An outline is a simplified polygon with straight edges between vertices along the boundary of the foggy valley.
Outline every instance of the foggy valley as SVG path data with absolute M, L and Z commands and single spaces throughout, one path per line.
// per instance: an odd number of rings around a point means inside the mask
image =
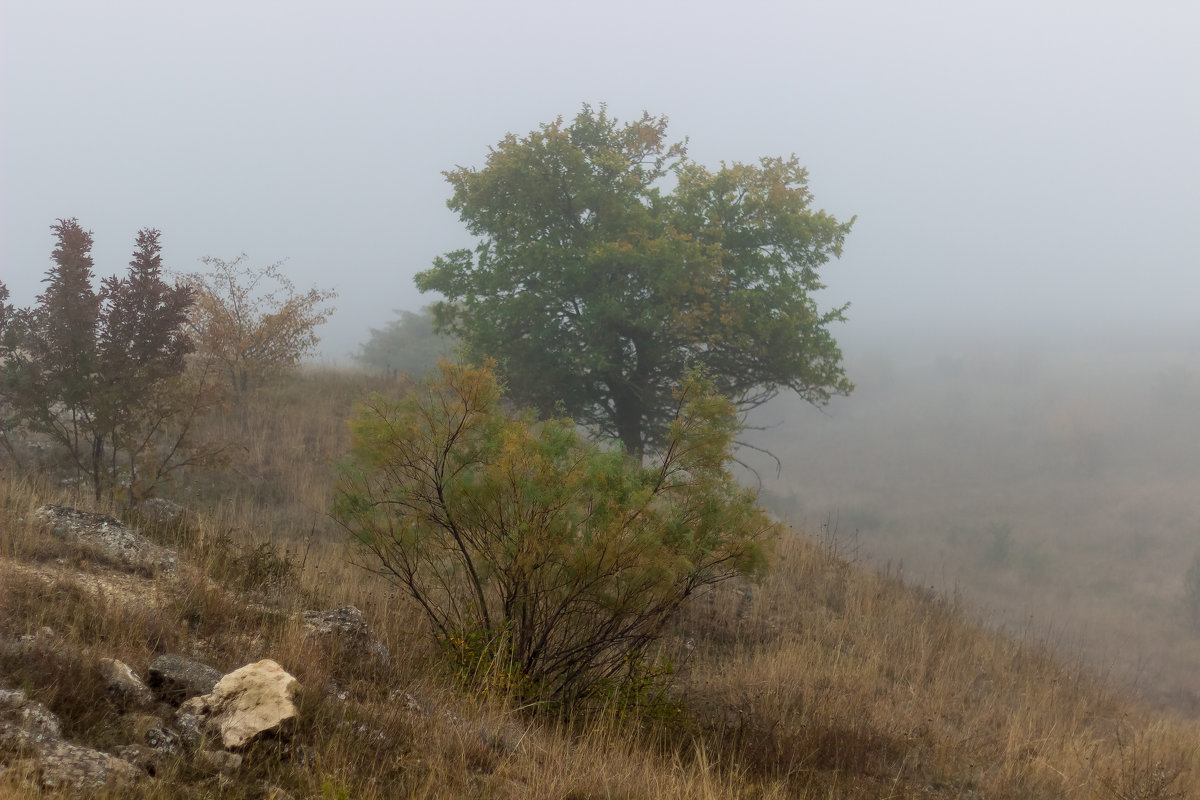
M 1200 595 L 1187 585 L 1187 571 L 1200 562 L 1200 349 L 1194 335 L 1109 337 L 1098 331 L 1090 341 L 1066 341 L 1049 334 L 1039 342 L 980 341 L 866 345 L 847 362 L 857 390 L 821 411 L 782 397 L 751 417 L 766 430 L 746 432 L 747 442 L 770 450 L 783 461 L 780 475 L 764 456 L 751 452 L 743 456 L 760 474 L 766 504 L 797 527 L 834 537 L 838 548 L 877 568 L 903 573 L 906 580 L 962 600 L 975 613 L 1017 634 L 1047 638 L 1067 657 L 1085 656 L 1090 663 L 1160 704 L 1194 713 L 1200 706 L 1193 670 L 1200 656 Z
M 0 798 L 21 796 L 25 771 L 6 769 L 13 714 L 43 703 L 71 739 L 136 760 L 122 736 L 155 716 L 178 740 L 182 698 L 147 700 L 139 723 L 92 662 L 101 656 L 135 672 L 182 653 L 226 677 L 251 658 L 286 661 L 301 701 L 295 747 L 212 752 L 196 743 L 134 766 L 147 799 L 165 800 L 179 775 L 198 796 L 309 797 L 990 797 L 1177 800 L 1200 791 L 1200 3 L 1092 2 L 631 2 L 213 2 L 65 1 L 0 5 Z M 46 520 L 64 513 L 143 530 L 186 569 L 101 558 Z M 319 639 L 299 621 L 354 609 L 354 647 Z M 143 512 L 150 499 L 178 507 L 168 523 Z M 785 388 L 763 406 L 745 400 L 765 386 Z M 111 587 L 136 587 L 131 604 L 112 603 Z

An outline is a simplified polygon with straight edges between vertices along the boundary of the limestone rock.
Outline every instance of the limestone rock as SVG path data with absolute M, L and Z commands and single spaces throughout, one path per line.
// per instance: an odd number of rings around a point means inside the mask
M 100 751 L 59 740 L 47 743 L 39 749 L 37 757 L 40 774 L 40 784 L 47 789 L 75 788 L 80 790 L 128 783 L 143 777 L 144 773 L 132 764 L 124 760 Z
M 177 654 L 165 654 L 155 659 L 149 668 L 148 679 L 149 686 L 165 701 L 177 706 L 187 699 L 208 694 L 222 677 L 222 673 L 212 667 Z
M 280 731 L 292 724 L 299 714 L 293 701 L 300 687 L 299 682 L 274 661 L 267 659 L 245 666 L 226 675 L 218 682 L 211 693 L 187 703 L 181 710 L 204 718 L 207 729 L 219 733 L 223 746 L 228 749 L 241 747 L 266 731 Z
M 102 560 L 127 569 L 150 569 L 171 575 L 175 574 L 177 555 L 173 550 L 156 545 L 122 524 L 119 520 L 109 516 L 58 505 L 44 505 L 37 509 L 33 516 L 51 527 L 55 535 L 72 538 L 97 553 Z
M 141 708 L 151 705 L 154 701 L 154 695 L 129 666 L 116 659 L 102 658 L 99 662 L 100 670 L 104 677 L 110 694 L 120 708 Z
M 30 742 L 35 744 L 43 742 L 60 740 L 61 736 L 59 719 L 44 705 L 28 698 L 23 691 L 15 690 L 0 690 L 0 750 Z
M 304 638 L 335 640 L 350 648 L 360 650 L 384 663 L 388 661 L 388 652 L 386 646 L 374 639 L 363 612 L 352 604 L 335 609 L 326 611 L 303 611 Z
M 10 766 L 29 783 L 50 790 L 74 789 L 80 791 L 127 783 L 143 776 L 143 772 L 128 762 L 103 752 L 62 741 L 59 720 L 43 704 L 30 700 L 20 691 L 0 690 L 0 754 L 20 755 Z

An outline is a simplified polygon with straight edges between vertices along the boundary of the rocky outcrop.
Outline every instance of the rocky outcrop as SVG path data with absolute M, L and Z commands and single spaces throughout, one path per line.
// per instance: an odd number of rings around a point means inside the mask
M 50 790 L 87 790 L 125 784 L 145 776 L 144 772 L 125 760 L 100 751 L 66 742 L 61 737 L 61 728 L 57 717 L 42 704 L 31 700 L 21 691 L 0 690 L 0 753 L 7 755 L 0 770 L 11 771 L 23 782 L 33 787 Z
M 129 666 L 118 660 L 109 658 L 100 658 L 99 667 L 107 686 L 109 694 L 119 708 L 124 709 L 147 707 L 154 702 L 154 695 Z
M 31 741 L 36 743 L 61 739 L 61 729 L 57 717 L 42 704 L 28 699 L 24 692 L 15 690 L 0 690 L 0 747 L 7 747 L 18 740 L 22 742 Z
M 34 512 L 34 517 L 48 525 L 56 536 L 71 538 L 96 553 L 100 560 L 125 569 L 159 572 L 174 576 L 178 557 L 175 551 L 156 545 L 110 516 L 57 505 L 43 505 Z
M 274 661 L 266 659 L 245 666 L 222 677 L 210 693 L 187 701 L 180 709 L 180 715 L 192 715 L 200 719 L 204 730 L 219 736 L 222 744 L 226 749 L 240 748 L 266 733 L 285 735 L 299 716 L 294 699 L 300 688 L 299 682 Z
M 149 667 L 148 678 L 149 687 L 163 700 L 177 706 L 189 699 L 208 694 L 222 677 L 222 673 L 212 667 L 177 654 L 165 654 L 156 658 Z
M 305 638 L 337 643 L 350 650 L 354 650 L 386 664 L 388 658 L 387 647 L 375 639 L 362 611 L 352 604 L 335 609 L 326 611 L 303 611 L 304 634 Z

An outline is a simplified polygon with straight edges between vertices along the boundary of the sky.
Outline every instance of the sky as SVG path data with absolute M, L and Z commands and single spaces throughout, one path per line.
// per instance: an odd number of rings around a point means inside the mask
M 49 263 L 54 220 L 73 216 L 94 232 L 97 275 L 124 271 L 138 228 L 160 228 L 167 266 L 181 272 L 202 270 L 202 256 L 230 259 L 244 252 L 252 265 L 280 261 L 299 288 L 336 288 L 338 312 L 322 331 L 322 358 L 340 362 L 398 309 L 416 309 L 432 300 L 414 290 L 413 276 L 441 253 L 472 244 L 462 224 L 448 208 L 443 170 L 482 164 L 491 145 L 591 103 L 626 121 L 648 112 L 669 116 L 672 136 L 689 139 L 689 156 L 706 166 L 795 153 L 808 168 L 816 206 L 855 223 L 842 259 L 826 266 L 823 306 L 850 302 L 849 321 L 834 332 L 851 348 L 907 337 L 981 338 L 1125 337 L 1160 330 L 1189 335 L 1200 353 L 1200 4 L 1191 1 L 773 2 L 578 2 L 537 0 L 416 2 L 213 0 L 197 3 L 6 0 L 0 7 L 0 275 L 18 306 L 32 304 Z

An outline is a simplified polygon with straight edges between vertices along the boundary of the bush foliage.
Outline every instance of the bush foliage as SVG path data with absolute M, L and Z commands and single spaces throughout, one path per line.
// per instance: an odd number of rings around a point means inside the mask
M 196 417 L 210 404 L 201 387 L 185 375 L 185 360 L 195 347 L 186 330 L 186 317 L 194 303 L 194 290 L 181 283 L 168 284 L 163 275 L 159 230 L 146 228 L 138 232 L 127 275 L 106 277 L 96 292 L 92 253 L 93 235 L 74 219 L 59 219 L 52 228 L 56 241 L 43 292 L 32 307 L 18 310 L 4 303 L 9 291 L 0 283 L 0 431 L 47 437 L 64 452 L 78 477 L 90 483 L 97 501 L 106 493 L 131 505 L 152 494 L 171 472 L 187 464 L 213 460 L 215 452 L 195 442 L 191 434 Z
M 335 290 L 314 288 L 300 294 L 282 269 L 282 261 L 256 269 L 246 264 L 247 257 L 244 253 L 231 261 L 208 256 L 202 259 L 209 271 L 184 276 L 195 289 L 195 304 L 190 316 L 191 333 L 202 361 L 216 366 L 227 378 L 229 390 L 240 397 L 293 368 L 320 342 L 314 330 L 328 320 L 334 309 L 327 304 L 338 295 Z
M 675 416 L 661 453 L 644 466 L 615 448 L 602 448 L 588 441 L 570 420 L 543 420 L 507 409 L 492 368 L 441 363 L 439 371 L 397 401 L 373 394 L 352 423 L 352 458 L 345 466 L 333 514 L 356 538 L 367 555 L 363 565 L 392 579 L 423 607 L 436 638 L 469 674 L 485 675 L 526 699 L 569 705 L 602 687 L 633 677 L 645 649 L 680 605 L 702 588 L 760 568 L 774 526 L 758 508 L 754 493 L 738 486 L 726 468 L 738 427 L 734 407 L 704 380 L 694 375 L 678 391 Z

